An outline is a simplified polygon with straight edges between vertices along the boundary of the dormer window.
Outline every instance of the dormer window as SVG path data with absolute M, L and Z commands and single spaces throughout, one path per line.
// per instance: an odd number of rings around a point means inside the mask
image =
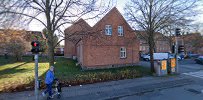
M 105 34 L 108 35 L 112 35 L 112 26 L 110 25 L 105 25 Z
M 118 36 L 123 36 L 124 34 L 123 30 L 123 26 L 118 26 Z

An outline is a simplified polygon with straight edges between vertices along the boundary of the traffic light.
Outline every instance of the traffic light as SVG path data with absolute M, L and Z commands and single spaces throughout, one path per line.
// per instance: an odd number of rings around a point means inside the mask
M 184 46 L 183 45 L 179 45 L 178 48 L 178 53 L 184 52 Z
M 176 36 L 180 36 L 181 29 L 180 28 L 176 28 L 175 32 Z
M 39 41 L 32 41 L 31 43 L 32 47 L 31 52 L 34 53 L 39 53 L 40 51 L 40 45 Z
M 173 54 L 174 52 L 175 54 L 175 44 L 174 46 L 173 44 L 171 49 L 173 50 L 171 50 Z

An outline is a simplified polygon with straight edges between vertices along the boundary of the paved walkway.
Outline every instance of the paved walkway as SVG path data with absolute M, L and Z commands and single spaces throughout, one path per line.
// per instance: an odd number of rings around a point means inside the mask
M 185 75 L 187 75 L 200 78 L 203 79 L 203 70 L 198 71 L 194 72 L 182 73 Z
M 109 100 L 113 100 L 115 99 L 133 95 L 143 93 L 170 88 L 175 87 L 183 86 L 184 85 L 188 85 L 192 83 L 193 81 L 188 78 L 179 75 L 177 76 L 157 77 L 146 77 L 134 79 L 130 79 L 124 80 L 115 81 L 99 83 L 84 85 L 78 86 L 66 87 L 62 88 L 62 95 L 61 100 Z M 8 93 L 4 93 L 0 94 L 0 100 L 35 100 L 34 91 L 26 91 L 24 92 Z M 40 93 L 39 98 L 41 99 L 39 100 L 44 100 L 47 98 L 43 98 Z

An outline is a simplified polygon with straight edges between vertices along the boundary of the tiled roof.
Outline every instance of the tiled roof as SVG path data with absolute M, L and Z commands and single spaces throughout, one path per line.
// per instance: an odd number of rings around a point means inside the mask
M 93 26 L 93 29 L 99 27 L 100 27 L 100 23 L 106 22 L 104 21 L 110 18 L 115 17 L 120 18 L 120 20 L 124 20 L 125 24 L 130 28 L 130 31 L 134 31 L 133 30 L 130 26 L 126 21 L 124 17 L 122 15 L 118 10 L 116 7 L 113 7 L 106 15 Z
M 69 27 L 65 29 L 65 31 L 66 35 L 71 34 L 77 33 L 80 32 L 84 32 L 88 31 L 91 27 L 85 20 L 81 19 L 79 19 L 79 20 Z
M 79 19 L 79 20 L 69 27 L 65 29 L 65 34 L 66 38 L 67 38 L 73 42 L 76 43 L 85 35 L 89 33 L 87 32 L 91 30 L 91 26 L 84 20 L 83 19 Z

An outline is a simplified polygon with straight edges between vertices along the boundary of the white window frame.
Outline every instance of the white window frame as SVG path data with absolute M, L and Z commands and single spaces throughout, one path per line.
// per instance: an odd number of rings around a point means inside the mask
M 120 58 L 126 58 L 127 57 L 126 48 L 125 47 L 121 47 L 120 50 Z
M 140 46 L 140 51 L 142 51 L 142 46 Z
M 143 45 L 143 51 L 147 50 L 146 49 L 145 45 L 144 47 Z
M 112 35 L 112 26 L 110 25 L 105 25 L 105 35 Z
M 118 26 L 118 36 L 124 36 L 124 33 L 123 26 Z

